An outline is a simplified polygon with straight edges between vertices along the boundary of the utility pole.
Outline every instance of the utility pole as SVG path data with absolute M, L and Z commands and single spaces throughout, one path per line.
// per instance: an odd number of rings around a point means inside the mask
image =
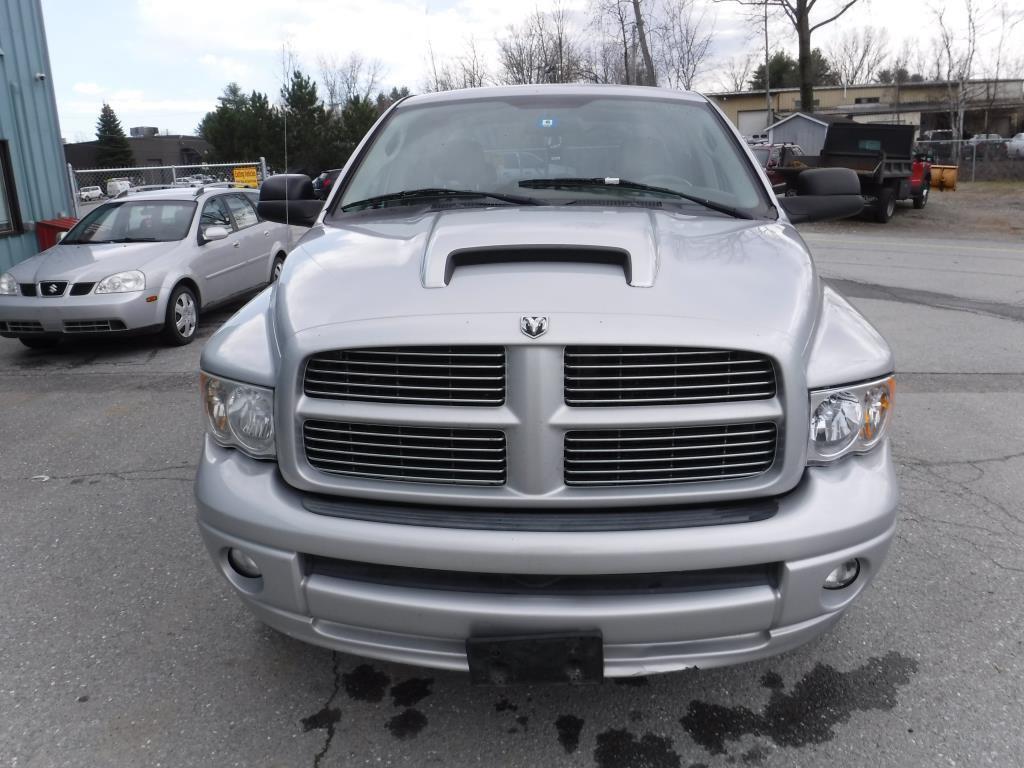
M 764 80 L 767 117 L 766 126 L 771 125 L 773 121 L 773 111 L 770 93 L 769 54 L 768 25 L 768 0 L 764 0 L 764 29 L 765 51 L 765 75 Z

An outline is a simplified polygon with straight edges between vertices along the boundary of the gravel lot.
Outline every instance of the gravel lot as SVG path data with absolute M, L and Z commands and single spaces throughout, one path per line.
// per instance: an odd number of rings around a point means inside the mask
M 802 231 L 826 233 L 870 233 L 891 236 L 896 234 L 935 239 L 948 238 L 973 238 L 1005 240 L 1020 242 L 1024 237 L 1024 182 L 988 182 L 960 183 L 955 191 L 931 190 L 928 203 L 924 209 L 914 211 L 910 201 L 899 202 L 893 220 L 885 224 L 866 219 L 852 219 L 841 222 L 814 223 L 800 226 Z
M 693 671 L 595 688 L 471 688 L 461 675 L 366 661 L 299 644 L 262 627 L 249 617 L 209 562 L 194 525 L 191 484 L 201 431 L 195 373 L 201 345 L 169 350 L 146 339 L 83 343 L 50 353 L 29 352 L 15 341 L 0 340 L 0 383 L 6 407 L 0 413 L 0 614 L 0 766 L 595 766 L 599 768 L 676 768 L 731 765 L 798 766 L 1003 766 L 1019 764 L 1024 744 L 1024 667 L 1022 663 L 1024 488 L 1024 246 L 996 231 L 984 239 L 952 241 L 911 218 L 947 219 L 947 206 L 972 194 L 966 189 L 937 198 L 922 212 L 901 210 L 892 224 L 856 223 L 806 228 L 821 269 L 882 329 L 896 349 L 900 374 L 893 444 L 903 488 L 901 525 L 885 571 L 835 631 L 813 644 L 775 659 L 721 670 Z M 201 327 L 205 337 L 230 313 L 222 311 Z

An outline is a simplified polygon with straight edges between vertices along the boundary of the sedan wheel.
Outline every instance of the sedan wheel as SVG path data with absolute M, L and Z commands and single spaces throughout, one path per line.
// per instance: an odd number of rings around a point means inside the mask
M 284 257 L 279 256 L 274 259 L 271 277 L 271 283 L 277 282 L 284 268 Z
M 167 314 L 164 330 L 164 338 L 173 345 L 184 345 L 190 343 L 194 338 L 198 323 L 198 304 L 194 294 L 187 286 L 179 286 L 172 294 L 168 304 Z

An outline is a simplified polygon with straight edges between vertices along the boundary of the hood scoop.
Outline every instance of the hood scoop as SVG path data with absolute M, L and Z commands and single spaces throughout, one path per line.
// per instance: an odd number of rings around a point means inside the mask
M 534 211 L 519 209 L 521 221 L 509 221 L 509 217 L 489 222 L 490 212 L 478 212 L 472 217 L 460 212 L 439 215 L 426 244 L 422 265 L 421 279 L 424 288 L 443 288 L 451 283 L 460 267 L 485 264 L 542 263 L 567 263 L 612 265 L 622 270 L 626 283 L 633 287 L 653 287 L 658 271 L 658 254 L 656 233 L 652 214 L 646 211 L 615 211 L 612 217 L 605 212 L 578 212 Z

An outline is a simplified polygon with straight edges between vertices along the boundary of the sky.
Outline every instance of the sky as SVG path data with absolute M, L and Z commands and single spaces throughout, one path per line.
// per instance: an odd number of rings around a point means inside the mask
M 471 38 L 493 63 L 496 51 L 495 39 L 511 24 L 518 23 L 536 9 L 547 10 L 558 2 L 582 22 L 589 3 L 583 0 L 42 0 L 62 134 L 67 141 L 92 140 L 101 104 L 110 102 L 125 128 L 144 124 L 174 133 L 193 133 L 205 113 L 214 108 L 226 83 L 236 80 L 244 91 L 259 90 L 276 99 L 281 83 L 282 44 L 290 44 L 304 69 L 313 75 L 320 55 L 343 59 L 353 52 L 384 62 L 383 86 L 407 86 L 414 92 L 422 89 L 429 45 L 441 59 L 445 52 L 459 53 Z M 930 9 L 944 0 L 861 0 L 840 21 L 815 32 L 814 45 L 823 47 L 842 30 L 869 24 L 888 29 L 896 48 L 904 36 L 920 46 L 928 45 Z M 698 82 L 697 88 L 710 91 L 722 89 L 721 62 L 730 56 L 764 48 L 732 2 L 708 5 L 716 17 L 711 66 Z M 780 23 L 771 33 L 780 48 L 796 50 L 791 31 Z M 962 0 L 945 0 L 953 13 L 962 6 Z M 1024 23 L 1015 45 L 1024 49 Z M 820 0 L 821 8 L 837 0 Z M 990 43 L 995 33 L 989 29 L 986 39 Z

